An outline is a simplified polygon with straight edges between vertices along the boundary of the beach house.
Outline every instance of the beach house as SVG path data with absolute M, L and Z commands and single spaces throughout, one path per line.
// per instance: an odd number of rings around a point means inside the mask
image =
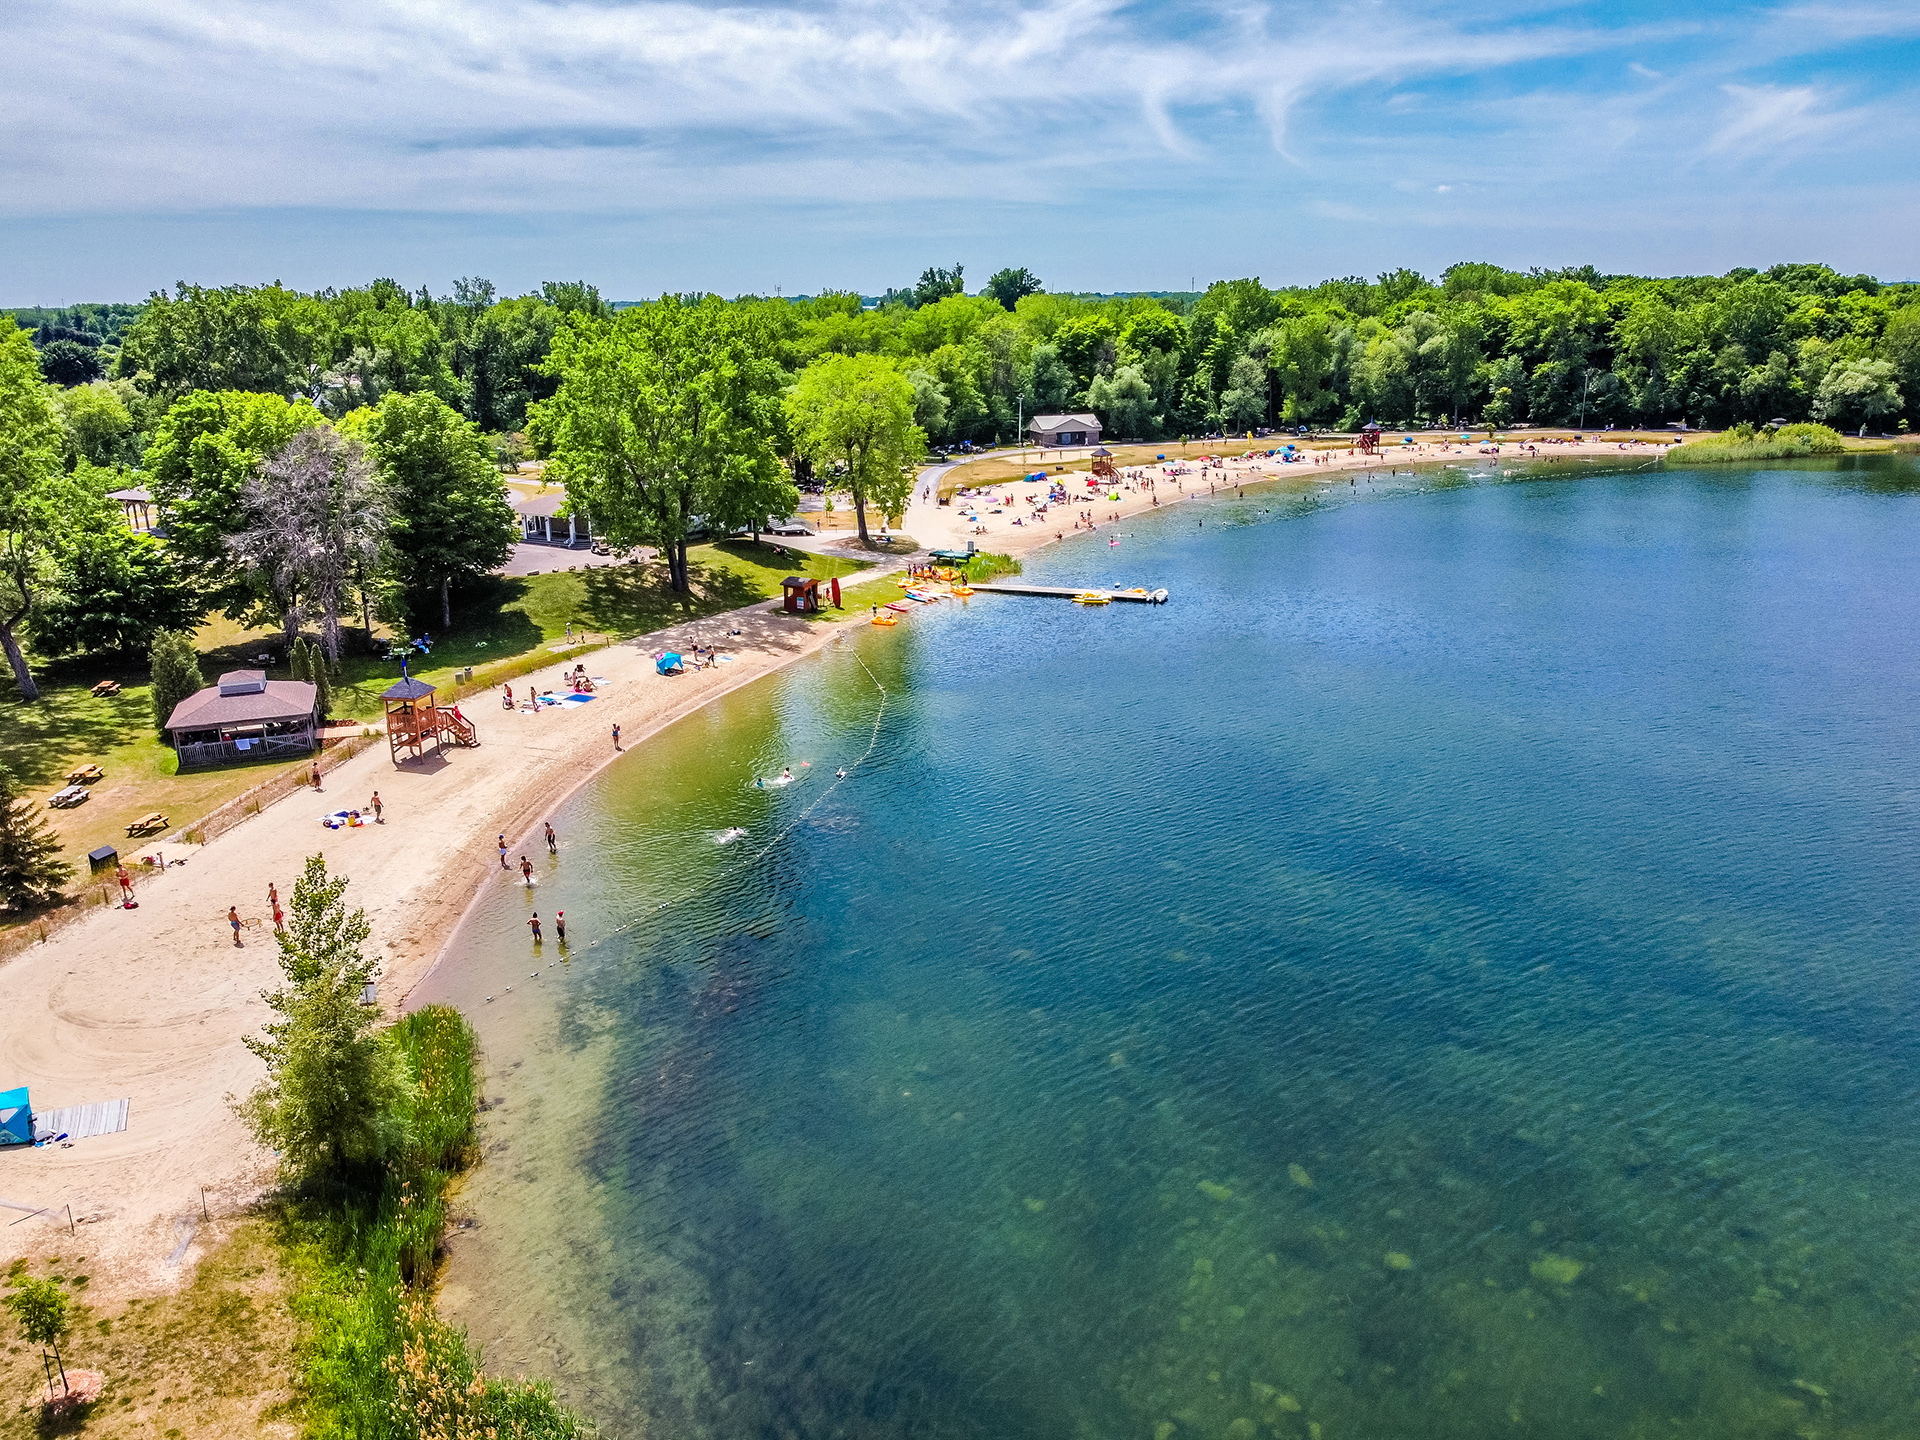
M 1101 425 L 1097 416 L 1091 413 L 1035 415 L 1026 427 L 1034 443 L 1042 446 L 1075 447 L 1098 445 L 1101 434 Z

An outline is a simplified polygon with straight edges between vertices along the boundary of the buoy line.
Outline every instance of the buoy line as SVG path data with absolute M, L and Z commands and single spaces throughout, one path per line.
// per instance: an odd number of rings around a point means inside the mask
M 659 902 L 644 918 L 651 921 L 671 908 L 688 902 L 724 880 L 757 864 L 776 849 L 822 803 L 863 764 L 869 759 L 877 745 L 888 701 L 888 691 L 854 649 L 852 656 L 875 686 L 879 696 L 868 745 L 858 758 L 844 768 L 822 792 L 761 848 L 734 864 L 716 872 L 676 899 Z M 584 953 L 640 927 L 644 920 L 636 919 L 579 948 Z

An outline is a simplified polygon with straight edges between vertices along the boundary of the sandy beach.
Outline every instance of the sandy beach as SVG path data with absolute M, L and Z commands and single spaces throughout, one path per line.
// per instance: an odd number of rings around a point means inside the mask
M 30 1085 L 36 1110 L 128 1098 L 129 1127 L 115 1135 L 8 1153 L 0 1199 L 28 1218 L 11 1231 L 17 1252 L 70 1246 L 68 1215 L 90 1258 L 96 1296 L 146 1293 L 177 1284 L 207 1244 L 201 1228 L 244 1209 L 271 1179 L 271 1157 L 255 1149 L 226 1102 L 255 1083 L 260 1067 L 240 1041 L 268 1017 L 259 993 L 278 978 L 267 893 L 270 882 L 287 898 L 307 856 L 318 853 L 352 881 L 349 903 L 366 908 L 383 968 L 379 999 L 392 1014 L 439 956 L 479 887 L 499 867 L 495 836 L 506 835 L 511 860 L 536 851 L 542 821 L 615 755 L 610 730 L 618 722 L 628 749 L 722 694 L 820 648 L 845 629 L 781 617 L 765 602 L 597 651 L 566 651 L 565 669 L 582 660 L 604 682 L 592 703 L 529 714 L 480 695 L 462 708 L 477 724 L 482 745 L 395 768 L 382 742 L 328 772 L 324 792 L 299 791 L 203 847 L 166 846 L 185 863 L 145 887 L 136 910 L 100 910 L 7 964 L 12 1002 L 0 1020 L 0 1079 Z M 1161 504 L 1271 480 L 1299 489 L 1350 482 L 1393 468 L 1448 461 L 1488 469 L 1498 462 L 1477 447 L 1426 443 L 1375 456 L 1324 451 L 1318 464 L 1257 458 L 1128 470 L 1119 488 L 1035 516 L 1025 497 L 1045 485 L 999 482 L 990 493 L 1014 504 L 940 504 L 923 484 L 900 528 L 925 547 L 1024 553 L 1081 529 L 1099 530 Z M 653 653 L 720 641 L 729 662 L 669 678 L 655 674 Z M 321 826 L 323 814 L 366 804 L 378 789 L 386 823 L 336 831 Z M 1540 446 L 1541 457 L 1627 459 L 1617 442 Z M 553 666 L 515 684 L 560 687 L 560 653 Z M 225 917 L 232 904 L 248 924 L 236 949 Z M 1509 445 L 1497 460 L 1533 459 Z M 1083 460 L 1069 488 L 1085 493 Z M 1628 451 L 1654 458 L 1662 449 L 1646 444 Z
M 9 1232 L 17 1254 L 84 1245 L 96 1297 L 146 1293 L 178 1283 L 202 1250 L 203 1212 L 215 1222 L 245 1207 L 271 1178 L 271 1157 L 255 1148 L 226 1103 L 255 1084 L 260 1064 L 240 1042 L 269 1016 L 259 992 L 278 980 L 267 885 L 276 884 L 285 903 L 308 855 L 319 853 L 351 881 L 348 903 L 366 908 L 382 967 L 380 1002 L 392 1014 L 435 961 L 477 889 L 498 866 L 496 835 L 506 834 L 514 862 L 543 843 L 540 824 L 565 797 L 616 757 L 610 732 L 617 722 L 627 749 L 713 699 L 829 642 L 843 627 L 784 618 L 762 603 L 605 649 L 567 652 L 565 669 L 583 661 L 603 682 L 593 702 L 527 714 L 482 694 L 461 707 L 478 728 L 481 745 L 396 767 L 383 740 L 327 773 L 322 792 L 299 791 L 203 847 L 165 846 L 185 863 L 141 887 L 138 909 L 99 910 L 6 964 L 13 1002 L 0 1020 L 0 1074 L 30 1086 L 35 1110 L 128 1098 L 128 1128 L 119 1134 L 6 1153 L 0 1196 L 23 1222 Z M 720 642 L 730 661 L 662 678 L 651 661 L 654 651 L 688 647 Z M 320 817 L 338 809 L 364 808 L 377 789 L 385 806 L 385 823 L 329 831 Z M 515 684 L 560 688 L 561 660 Z M 226 918 L 231 904 L 247 924 L 237 949 Z

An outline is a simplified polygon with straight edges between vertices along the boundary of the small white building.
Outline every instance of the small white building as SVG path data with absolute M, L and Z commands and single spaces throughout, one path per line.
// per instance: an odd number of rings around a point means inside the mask
M 510 489 L 509 498 L 511 506 L 520 523 L 523 540 L 571 546 L 591 540 L 587 523 L 570 515 L 562 517 L 559 513 L 566 506 L 567 498 L 564 490 L 554 490 L 531 495 Z
M 1035 415 L 1028 424 L 1028 432 L 1037 446 L 1080 447 L 1096 445 L 1100 442 L 1101 425 L 1096 415 L 1089 413 Z

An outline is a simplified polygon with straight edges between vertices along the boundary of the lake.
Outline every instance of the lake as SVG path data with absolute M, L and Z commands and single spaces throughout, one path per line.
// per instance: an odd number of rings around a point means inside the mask
M 1172 507 L 1030 558 L 1031 581 L 1167 586 L 1166 607 L 987 597 L 919 612 L 891 632 L 854 624 L 821 655 L 738 692 L 628 754 L 554 816 L 564 844 L 532 892 L 503 877 L 413 1000 L 459 1003 L 488 1048 L 487 1160 L 466 1192 L 446 1300 L 497 1370 L 549 1376 L 613 1436 L 1382 1438 L 1910 1436 L 1920 1429 L 1920 1136 L 1918 1132 L 1920 467 L 1893 457 L 1750 471 L 1450 470 L 1301 496 L 1262 488 Z M 549 931 L 536 954 L 524 922 L 537 908 Z

